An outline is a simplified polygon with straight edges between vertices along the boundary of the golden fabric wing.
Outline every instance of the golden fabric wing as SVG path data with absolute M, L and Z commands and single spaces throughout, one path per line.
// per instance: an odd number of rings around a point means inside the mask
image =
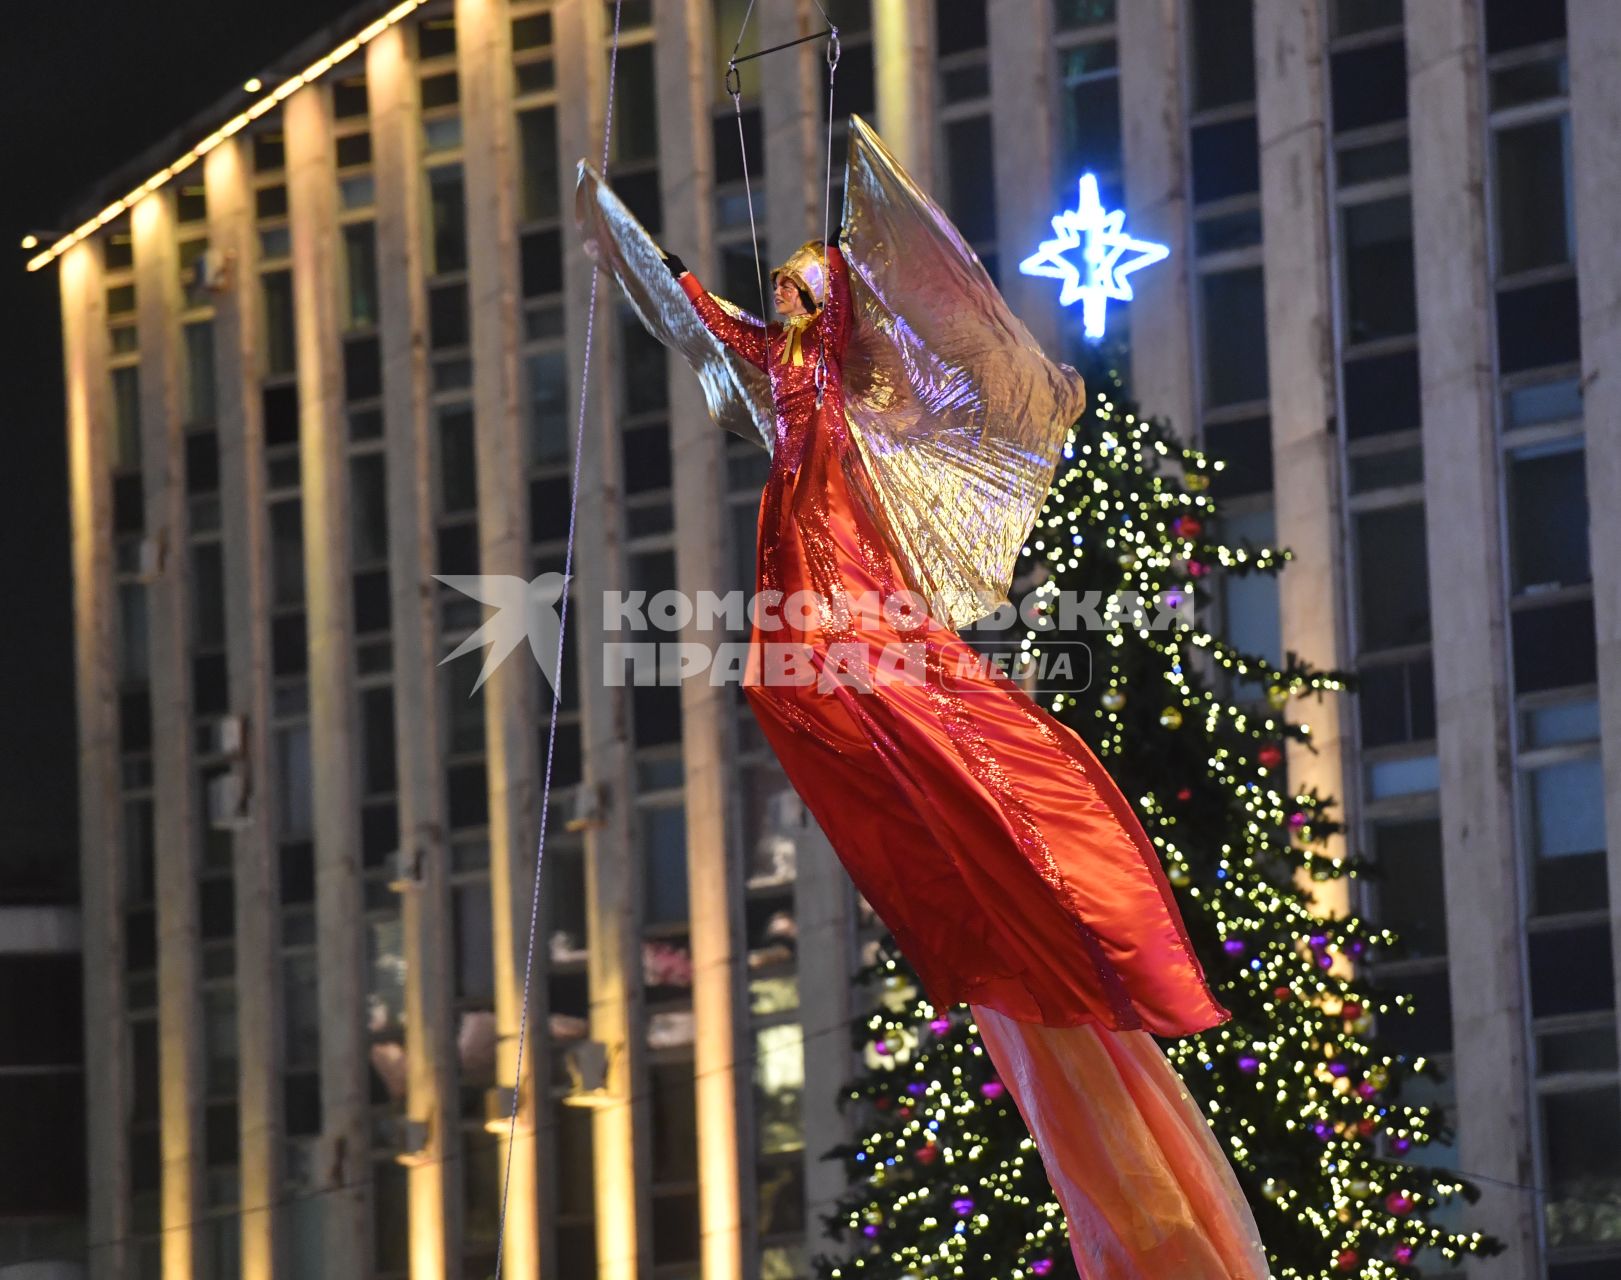
M 850 267 L 854 329 L 844 363 L 845 410 L 869 476 L 876 515 L 935 616 L 958 629 L 1004 604 L 1019 553 L 1047 496 L 1068 430 L 1085 409 L 1085 383 L 1073 368 L 1050 361 L 1002 298 L 976 255 L 942 211 L 911 179 L 864 120 L 850 118 L 844 213 L 844 249 Z
M 665 346 L 682 354 L 698 376 L 710 414 L 719 425 L 771 449 L 774 439 L 774 418 L 768 376 L 728 350 L 709 332 L 664 264 L 662 252 L 637 219 L 586 161 L 579 161 L 575 213 L 587 254 L 613 277 L 643 326 Z M 752 324 L 761 321 L 718 297 L 720 304 Z

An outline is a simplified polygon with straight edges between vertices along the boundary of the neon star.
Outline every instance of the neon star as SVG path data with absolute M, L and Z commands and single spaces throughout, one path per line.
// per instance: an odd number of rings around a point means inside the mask
M 1052 217 L 1055 236 L 1043 242 L 1038 251 L 1019 263 L 1022 274 L 1055 278 L 1061 282 L 1060 305 L 1067 306 L 1082 300 L 1085 336 L 1095 340 L 1104 336 L 1107 301 L 1130 301 L 1134 295 L 1126 276 L 1169 256 L 1167 246 L 1130 237 L 1123 232 L 1124 210 L 1104 210 L 1095 176 L 1089 173 L 1080 178 L 1077 208 Z M 1068 256 L 1079 249 L 1080 264 Z

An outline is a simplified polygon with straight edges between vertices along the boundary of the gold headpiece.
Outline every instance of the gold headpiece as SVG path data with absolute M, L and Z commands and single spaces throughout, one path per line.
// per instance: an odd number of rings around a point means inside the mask
M 772 271 L 771 276 L 774 287 L 780 278 L 785 277 L 813 299 L 817 309 L 825 303 L 827 283 L 827 265 L 825 249 L 821 241 L 811 240 L 803 245 L 780 266 Z

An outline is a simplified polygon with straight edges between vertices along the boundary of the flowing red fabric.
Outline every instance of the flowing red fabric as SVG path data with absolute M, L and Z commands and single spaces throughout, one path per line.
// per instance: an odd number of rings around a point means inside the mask
M 752 323 L 723 307 L 688 273 L 680 281 L 705 323 L 727 346 L 771 376 L 777 433 L 758 520 L 757 601 L 780 602 L 756 612 L 744 692 L 782 766 L 859 889 L 891 931 L 938 1008 L 965 1001 L 1001 1015 L 998 1061 L 1029 1123 L 1051 1116 L 1041 1151 L 1054 1186 L 1138 1181 L 1139 1173 L 1096 1163 L 1096 1149 L 1070 1145 L 1070 1120 L 1139 1099 L 1115 1089 L 1108 1104 L 1077 1096 L 1092 1085 L 1061 1040 L 1026 1040 L 1018 1027 L 1192 1035 L 1229 1017 L 1209 991 L 1154 849 L 1127 801 L 1087 746 L 952 631 L 918 608 L 893 607 L 914 589 L 886 542 L 842 408 L 839 365 L 850 323 L 848 281 L 842 256 L 830 247 L 827 305 L 799 331 Z M 1097 1218 L 1088 1210 L 1070 1221 L 1078 1259 Z M 1180 1272 L 1093 1270 L 1085 1276 L 1184 1275 Z M 818 405 L 814 371 L 826 351 L 825 397 Z M 1222 1163 L 1215 1145 L 1183 1150 Z M 1064 1199 L 1067 1212 L 1081 1212 L 1084 1195 Z

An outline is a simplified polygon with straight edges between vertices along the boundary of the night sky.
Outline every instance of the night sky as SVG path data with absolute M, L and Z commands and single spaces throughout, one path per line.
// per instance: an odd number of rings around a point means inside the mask
M 8 444 L 0 470 L 0 550 L 4 553 L 0 662 L 0 901 L 59 896 L 74 884 L 77 845 L 69 537 L 57 274 L 54 266 L 29 276 L 19 241 L 27 230 L 71 229 L 64 219 L 87 203 L 97 209 L 135 183 L 112 190 L 104 179 L 254 74 L 267 72 L 290 49 L 356 7 L 352 0 L 280 0 L 259 5 L 220 0 L 105 0 L 8 6 L 0 57 L 0 168 L 6 190 L 0 208 L 0 416 Z

